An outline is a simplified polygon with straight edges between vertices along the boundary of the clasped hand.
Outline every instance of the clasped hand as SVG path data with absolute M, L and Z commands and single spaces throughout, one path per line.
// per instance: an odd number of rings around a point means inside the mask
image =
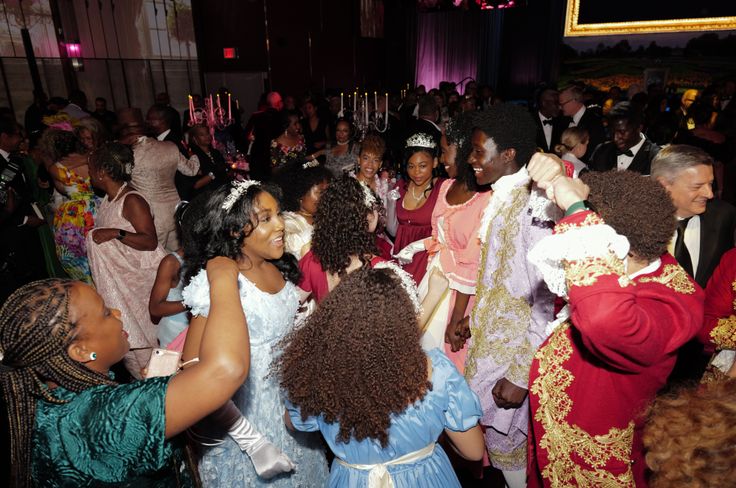
M 577 202 L 587 199 L 590 189 L 582 180 L 575 178 L 570 178 L 565 176 L 562 170 L 563 166 L 562 160 L 553 155 L 545 153 L 535 153 L 529 163 L 528 170 L 530 176 L 540 189 L 545 190 L 547 197 L 554 202 L 564 211 L 571 205 Z

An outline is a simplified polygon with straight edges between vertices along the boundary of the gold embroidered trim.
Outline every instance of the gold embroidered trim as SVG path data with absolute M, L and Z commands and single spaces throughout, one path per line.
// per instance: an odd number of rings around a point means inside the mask
M 627 286 L 632 283 L 625 271 L 624 262 L 613 254 L 609 252 L 605 257 L 588 258 L 577 261 L 568 261 L 563 263 L 565 269 L 568 288 L 575 286 L 590 286 L 596 283 L 599 276 L 610 275 L 619 275 L 618 282 L 622 288 Z
M 669 264 L 664 266 L 662 273 L 658 276 L 645 276 L 640 278 L 639 281 L 644 283 L 649 282 L 659 283 L 679 293 L 686 294 L 693 294 L 695 291 L 695 287 L 682 267 L 674 264 Z
M 489 460 L 490 460 L 493 467 L 503 470 L 514 470 L 519 469 L 520 466 L 525 466 L 527 459 L 527 446 L 525 442 L 522 445 L 510 452 L 501 452 L 497 450 L 488 449 Z
M 602 225 L 606 223 L 603 220 L 598 214 L 594 213 L 589 213 L 582 222 L 578 223 L 568 223 L 564 222 L 556 225 L 554 231 L 557 234 L 563 233 L 571 229 L 576 228 L 595 225 Z
M 550 482 L 551 486 L 559 487 L 566 486 L 620 488 L 635 486 L 630 461 L 634 430 L 633 420 L 625 429 L 612 428 L 604 435 L 591 435 L 576 425 L 571 425 L 565 420 L 572 409 L 573 401 L 566 392 L 574 379 L 573 375 L 562 366 L 572 355 L 572 346 L 566 334 L 569 324 L 565 323 L 553 332 L 547 344 L 538 350 L 535 356 L 538 361 L 539 375 L 532 384 L 530 391 L 539 398 L 539 406 L 534 415 L 534 419 L 542 425 L 544 432 L 539 441 L 539 448 L 547 451 L 549 462 L 542 471 L 542 476 Z M 627 465 L 626 471 L 617 475 L 605 469 L 608 463 L 614 461 L 618 461 Z M 573 454 L 578 459 L 588 466 L 581 465 L 573 459 Z
M 711 331 L 709 335 L 718 350 L 724 350 L 722 349 L 732 350 L 736 349 L 736 316 L 732 315 L 730 317 L 719 319 L 717 325 Z
M 531 308 L 523 297 L 513 297 L 509 292 L 505 283 L 511 273 L 511 261 L 517 250 L 513 244 L 513 240 L 518 234 L 520 225 L 517 217 L 528 201 L 529 192 L 525 186 L 513 190 L 510 204 L 501 209 L 497 216 L 491 217 L 486 236 L 487 245 L 482 246 L 476 300 L 472 315 L 474 319 L 471 323 L 471 334 L 473 338 L 470 344 L 466 360 L 465 377 L 470 380 L 477 374 L 477 358 L 493 357 L 495 364 L 513 364 L 515 358 L 526 354 L 531 359 L 533 352 L 525 331 L 531 319 Z M 496 254 L 498 264 L 496 270 L 491 275 L 491 282 L 486 286 L 482 281 L 491 246 Z M 496 219 L 500 222 L 497 238 L 493 238 L 493 223 Z M 527 363 L 525 370 L 515 372 L 528 381 L 529 367 Z M 523 342 L 516 341 L 512 343 L 508 338 L 521 337 Z M 506 376 L 511 381 L 520 381 L 515 377 Z

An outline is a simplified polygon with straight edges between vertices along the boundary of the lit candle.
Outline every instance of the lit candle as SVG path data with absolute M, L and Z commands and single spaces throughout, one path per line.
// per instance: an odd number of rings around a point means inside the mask
M 378 104 L 377 97 L 377 93 L 378 92 L 374 91 L 374 111 L 378 112 Z
M 216 97 L 218 104 L 218 109 L 221 109 L 220 95 L 218 92 Z
M 369 120 L 368 111 L 368 100 L 367 95 L 368 97 L 368 92 L 365 92 L 364 97 L 364 106 L 365 118 L 366 130 L 368 127 Z
M 194 111 L 193 98 L 191 94 L 189 94 L 188 97 L 189 109 L 190 121 L 190 125 L 194 125 Z
M 231 95 L 228 91 L 228 119 L 231 120 L 232 120 L 231 107 Z
M 386 91 L 385 96 L 385 122 L 387 127 L 388 121 L 388 111 L 389 113 L 388 106 L 388 94 Z
M 342 117 L 343 111 L 343 92 L 341 92 L 340 97 L 340 113 Z
M 357 107 L 357 91 L 354 91 L 353 98 L 353 112 L 355 112 Z

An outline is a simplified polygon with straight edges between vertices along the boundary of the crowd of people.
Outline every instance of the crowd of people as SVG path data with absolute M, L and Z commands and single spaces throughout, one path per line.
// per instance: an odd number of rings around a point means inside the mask
M 490 88 L 467 83 L 461 95 L 449 81 L 427 92 L 421 85 L 399 97 L 375 97 L 367 126 L 335 96 L 294 98 L 270 91 L 247 122 L 217 128 L 185 111 L 182 118 L 163 93 L 146 113 L 134 107 L 110 112 L 103 98 L 87 113 L 85 93 L 75 92 L 66 100 L 37 93 L 22 126 L 0 109 L 2 267 L 0 271 L 0 374 L 9 460 L 6 474 L 11 487 L 76 485 L 413 487 L 490 486 L 493 472 L 509 487 L 618 486 L 728 486 L 736 460 L 736 206 L 736 115 L 735 84 L 730 81 L 704 89 L 668 95 L 660 85 L 599 93 L 577 82 L 563 88 L 541 85 L 528 105 L 502 101 Z M 247 158 L 248 172 L 226 160 L 233 148 Z M 192 96 L 195 110 L 202 107 L 202 96 Z

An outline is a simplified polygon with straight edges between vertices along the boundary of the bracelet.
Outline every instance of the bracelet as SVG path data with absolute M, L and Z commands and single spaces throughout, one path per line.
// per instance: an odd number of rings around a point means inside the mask
M 579 210 L 585 210 L 587 209 L 586 205 L 584 201 L 578 201 L 569 206 L 565 213 L 565 217 L 569 216 L 578 211 Z

